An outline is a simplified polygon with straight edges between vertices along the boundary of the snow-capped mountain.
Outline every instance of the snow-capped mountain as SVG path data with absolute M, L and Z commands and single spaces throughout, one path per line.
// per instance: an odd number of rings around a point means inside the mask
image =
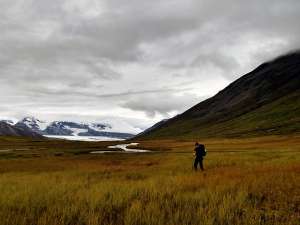
M 43 136 L 26 127 L 16 127 L 12 121 L 8 120 L 1 120 L 0 123 L 0 136 L 19 136 L 35 138 L 42 138 Z
M 43 130 L 44 131 L 47 127 L 48 125 L 49 124 L 44 121 L 42 121 L 33 117 L 25 117 L 20 121 L 15 124 L 15 126 L 21 128 L 25 127 L 30 129 L 40 134 L 44 134 Z
M 30 129 L 40 134 L 45 135 L 51 135 L 74 136 L 100 136 L 114 138 L 119 138 L 126 139 L 135 136 L 129 133 L 116 132 L 112 132 L 112 126 L 108 124 L 102 123 L 81 123 L 66 121 L 56 121 L 48 123 L 32 117 L 26 117 L 20 121 L 14 126 L 21 128 L 25 127 Z
M 87 135 L 82 135 L 84 134 L 93 132 L 101 132 L 111 127 L 110 125 L 93 123 L 87 124 L 89 123 L 80 123 L 65 121 L 55 121 L 46 127 L 45 132 L 49 135 L 65 135 L 84 136 L 89 136 Z M 94 134 L 93 134 L 93 136 L 98 136 Z
M 13 126 L 14 124 L 15 126 L 15 122 L 12 120 L 8 120 L 4 119 L 6 120 L 0 120 L 0 122 L 4 122 L 5 123 Z

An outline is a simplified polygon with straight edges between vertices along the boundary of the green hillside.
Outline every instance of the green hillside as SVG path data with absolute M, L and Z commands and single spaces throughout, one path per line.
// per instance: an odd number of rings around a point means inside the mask
M 137 139 L 167 139 L 171 138 L 184 139 L 192 139 L 216 137 L 242 137 L 283 134 L 291 134 L 300 133 L 300 52 L 280 57 L 270 62 L 263 64 L 253 71 L 237 80 L 221 91 L 215 96 L 202 102 L 180 115 L 171 119 L 140 135 Z
M 244 137 L 275 134 L 281 134 L 300 133 L 300 91 L 282 98 L 276 101 L 233 119 L 225 122 L 208 124 L 202 126 L 194 119 L 182 121 L 170 126 L 164 127 L 154 132 L 147 135 L 146 139 L 168 138 L 172 137 L 185 138 L 189 139 L 201 137 Z

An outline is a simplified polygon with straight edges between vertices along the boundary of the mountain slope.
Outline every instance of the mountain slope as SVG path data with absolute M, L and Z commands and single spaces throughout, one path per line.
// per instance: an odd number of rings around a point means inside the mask
M 145 134 L 147 134 L 156 129 L 160 127 L 168 121 L 168 119 L 164 119 L 160 121 L 154 124 L 154 125 L 140 133 L 135 136 L 135 138 L 142 136 Z
M 46 122 L 39 120 L 33 117 L 26 117 L 19 121 L 14 125 L 17 127 L 26 129 L 27 128 L 33 131 L 42 135 L 43 134 L 43 130 L 46 128 L 47 124 Z
M 296 52 L 277 58 L 272 61 L 263 64 L 251 72 L 243 76 L 218 93 L 217 95 L 200 103 L 183 113 L 169 120 L 161 125 L 138 137 L 140 139 L 171 138 L 188 138 L 211 137 L 235 137 L 256 135 L 296 133 L 300 131 L 300 52 Z
M 43 137 L 39 134 L 29 129 L 24 127 L 25 128 L 16 127 L 4 121 L 0 121 L 0 136 L 19 136 L 26 137 L 37 138 L 41 138 Z

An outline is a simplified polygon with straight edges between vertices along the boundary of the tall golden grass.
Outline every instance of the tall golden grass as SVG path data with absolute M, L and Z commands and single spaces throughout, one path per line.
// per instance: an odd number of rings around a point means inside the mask
M 145 154 L 70 155 L 56 157 L 52 155 L 47 155 L 37 158 L 1 158 L 0 163 L 0 225 L 7 225 L 66 225 L 84 225 L 108 224 L 120 225 L 124 224 L 133 225 L 153 224 L 182 225 L 188 224 L 221 225 L 263 224 L 272 225 L 295 225 L 300 224 L 300 137 L 270 137 L 264 138 L 229 140 L 205 140 L 208 150 L 208 154 L 205 160 L 205 173 L 192 171 L 192 152 L 193 146 L 192 142 L 166 140 L 159 142 L 143 142 L 140 146 L 165 151 Z

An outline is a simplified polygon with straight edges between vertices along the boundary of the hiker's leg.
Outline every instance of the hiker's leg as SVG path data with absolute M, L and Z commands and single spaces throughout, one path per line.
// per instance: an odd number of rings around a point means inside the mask
M 203 159 L 200 159 L 199 161 L 201 170 L 203 171 L 204 170 L 203 163 Z
M 197 170 L 198 158 L 196 157 L 194 161 L 194 169 Z

